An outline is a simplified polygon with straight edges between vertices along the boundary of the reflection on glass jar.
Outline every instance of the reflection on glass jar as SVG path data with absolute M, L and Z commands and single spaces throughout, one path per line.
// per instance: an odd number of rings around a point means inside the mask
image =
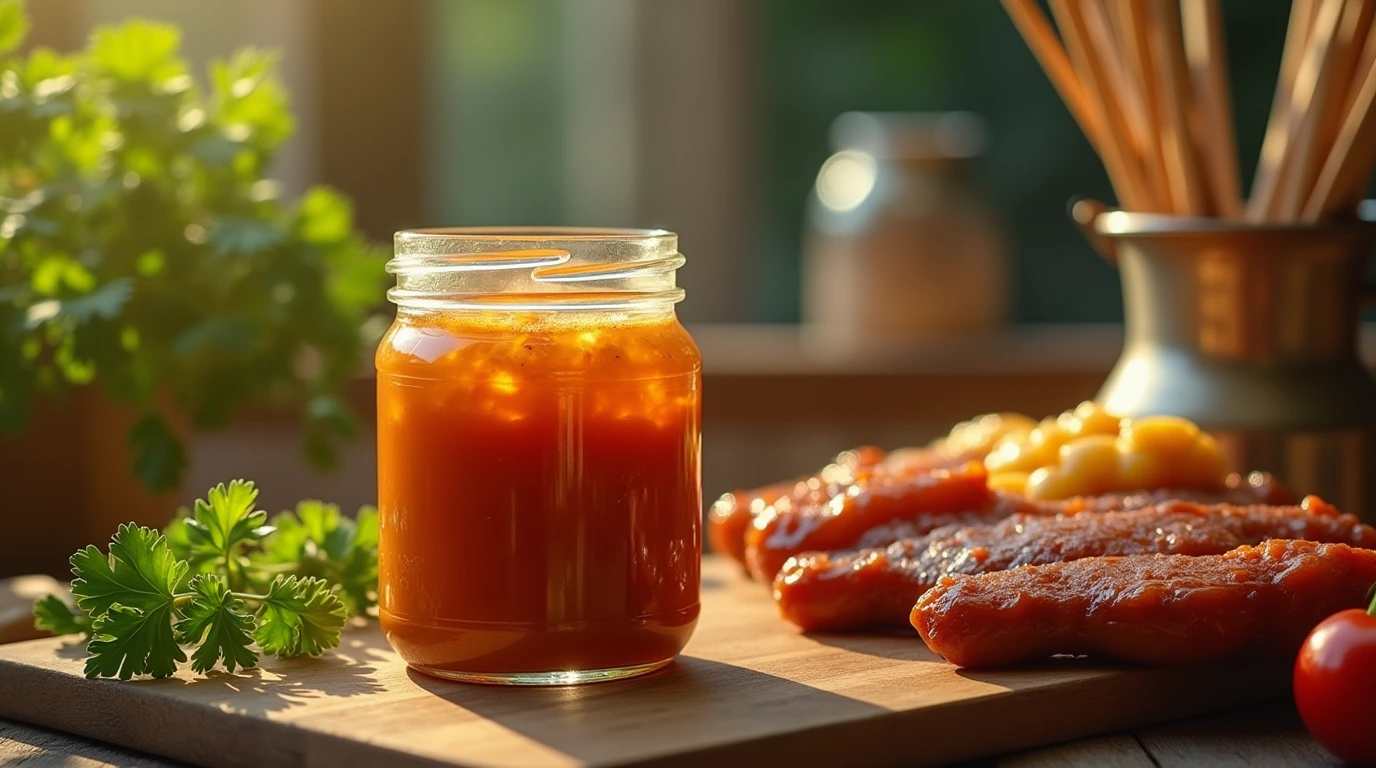
M 831 131 L 835 153 L 822 165 L 809 203 L 804 247 L 803 312 L 809 338 L 824 344 L 850 348 L 868 344 L 908 340 L 944 334 L 988 331 L 1002 323 L 1006 312 L 1007 282 L 1005 249 L 996 221 L 967 178 L 971 162 L 983 150 L 984 123 L 972 114 L 846 113 L 837 118 Z
M 433 230 L 399 233 L 390 270 L 397 274 L 397 320 L 377 351 L 380 539 L 380 620 L 389 641 L 410 665 L 427 673 L 468 681 L 523 684 L 569 684 L 641 674 L 667 664 L 683 648 L 697 621 L 701 545 L 700 436 L 700 356 L 692 340 L 675 318 L 675 271 L 682 263 L 674 234 L 665 232 L 564 230 L 534 231 Z

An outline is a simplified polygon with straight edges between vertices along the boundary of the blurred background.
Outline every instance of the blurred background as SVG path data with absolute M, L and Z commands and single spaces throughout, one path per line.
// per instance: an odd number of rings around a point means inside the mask
M 669 228 L 679 233 L 689 265 L 679 275 L 689 297 L 679 310 L 703 347 L 706 366 L 704 491 L 708 496 L 812 468 L 850 444 L 902 445 L 926 441 L 959 420 L 987 410 L 1055 413 L 1093 395 L 1121 349 L 1121 301 L 1116 272 L 1095 254 L 1065 215 L 1068 201 L 1079 194 L 1112 201 L 1106 178 L 1095 156 L 997 2 L 893 0 L 238 0 L 230 4 L 176 0 L 40 0 L 28 4 L 34 25 L 28 46 L 79 49 L 95 26 L 138 16 L 177 24 L 194 70 L 245 45 L 280 49 L 283 76 L 296 114 L 296 132 L 272 169 L 289 196 L 322 182 L 353 198 L 357 225 L 378 242 L 410 226 L 564 224 Z M 265 410 L 193 438 L 185 494 L 190 499 L 212 483 L 242 475 L 258 480 L 270 509 L 313 495 L 351 506 L 374 499 L 373 442 L 367 430 L 346 448 L 339 470 L 321 475 L 301 460 L 293 420 Z M 1258 150 L 1275 80 L 1288 3 L 1226 3 L 1240 151 L 1247 179 Z M 372 421 L 371 383 L 365 365 L 350 398 L 364 426 Z M 846 281 L 857 263 L 876 279 L 864 285 Z M 850 111 L 911 114 L 835 119 Z

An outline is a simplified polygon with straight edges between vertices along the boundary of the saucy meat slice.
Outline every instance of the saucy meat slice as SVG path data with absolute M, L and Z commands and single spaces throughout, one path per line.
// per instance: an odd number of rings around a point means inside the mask
M 1224 487 L 1215 489 L 1195 488 L 1173 488 L 1105 493 L 1097 496 L 1084 496 L 1061 500 L 1023 500 L 1020 507 L 1027 513 L 1053 515 L 1083 512 L 1105 512 L 1137 509 L 1175 500 L 1212 504 L 1291 506 L 1301 501 L 1269 473 L 1253 472 L 1245 476 L 1237 473 L 1230 474 Z M 934 529 L 923 520 L 900 518 L 867 530 L 853 548 L 859 549 L 882 547 L 900 540 L 922 536 Z
M 988 488 L 988 472 L 980 462 L 969 462 L 955 469 L 931 469 L 906 475 L 878 473 L 842 489 L 833 496 L 813 495 L 800 501 L 774 504 L 755 517 L 746 533 L 746 562 L 753 576 L 770 583 L 789 558 L 807 551 L 829 551 L 882 547 L 899 540 L 923 536 L 945 525 L 991 523 L 1015 513 L 1043 515 L 1135 509 L 1175 499 L 1206 503 L 1259 504 L 1295 503 L 1289 492 L 1264 473 L 1230 477 L 1226 486 L 1212 489 L 1162 489 L 1110 493 L 1059 500 L 1037 500 Z
M 792 504 L 803 504 L 812 499 L 826 500 L 854 482 L 868 470 L 881 462 L 887 454 L 881 449 L 865 446 L 841 452 L 825 467 L 816 474 L 774 484 L 751 490 L 734 491 L 723 495 L 713 504 L 708 513 L 708 538 L 713 551 L 729 555 L 745 567 L 746 534 L 753 520 L 767 508 L 782 499 L 789 499 Z
M 799 484 L 806 484 L 810 478 L 801 477 L 751 490 L 737 490 L 721 495 L 708 510 L 708 538 L 713 551 L 728 555 L 741 564 L 745 565 L 745 535 L 755 517 L 780 498 L 793 492 Z
M 995 523 L 940 528 L 925 536 L 900 540 L 885 547 L 833 553 L 804 553 L 788 560 L 775 578 L 773 595 L 783 617 L 807 631 L 847 630 L 878 626 L 906 626 L 914 601 L 946 575 L 984 573 L 1090 557 L 1158 553 L 1192 555 L 1221 554 L 1240 546 L 1279 538 L 1341 543 L 1376 549 L 1376 530 L 1313 496 L 1299 506 L 1263 506 L 1204 505 L 1182 501 L 1169 501 L 1134 510 L 1096 514 L 1084 512 L 1056 515 L 1017 514 Z
M 1256 546 L 1243 546 L 1221 555 L 1138 555 L 1090 558 L 975 575 L 945 576 L 918 600 L 910 621 L 931 649 L 962 667 L 1004 667 L 1059 654 L 1083 654 L 1141 664 L 1184 664 L 1209 662 L 1240 655 L 1280 656 L 1295 653 L 1307 633 L 1322 619 L 1337 611 L 1362 605 L 1376 577 L 1376 551 L 1343 544 L 1271 539 Z
M 920 534 L 945 525 L 1001 518 L 1033 505 L 1021 497 L 997 493 L 988 489 L 986 469 L 980 462 L 970 462 L 957 469 L 938 469 L 902 477 L 876 475 L 871 481 L 853 484 L 828 500 L 791 506 L 776 504 L 757 517 L 747 534 L 747 561 L 753 576 L 769 583 L 789 558 L 803 551 L 853 549 L 868 531 L 900 521 L 910 524 Z

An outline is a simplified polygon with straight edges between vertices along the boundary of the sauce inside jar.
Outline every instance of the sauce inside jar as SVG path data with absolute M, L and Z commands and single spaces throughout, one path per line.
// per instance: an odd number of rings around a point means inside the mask
M 700 439 L 700 358 L 693 341 L 671 313 L 464 311 L 402 313 L 377 352 L 380 540 L 380 619 L 388 640 L 408 663 L 426 673 L 479 682 L 554 684 L 607 679 L 650 671 L 670 661 L 685 645 L 698 617 L 701 542 Z

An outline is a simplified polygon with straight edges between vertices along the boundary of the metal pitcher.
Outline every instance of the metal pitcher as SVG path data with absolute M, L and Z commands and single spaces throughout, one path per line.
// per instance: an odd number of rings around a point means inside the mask
M 1369 520 L 1376 519 L 1376 382 L 1358 355 L 1360 308 L 1374 293 L 1364 282 L 1368 258 L 1376 241 L 1376 223 L 1358 220 L 1320 225 L 1251 225 L 1214 219 L 1109 211 L 1087 218 L 1076 212 L 1086 235 L 1121 274 L 1126 320 L 1124 353 L 1097 397 L 1109 410 L 1127 415 L 1168 414 L 1189 418 L 1215 434 L 1234 468 L 1272 471 L 1300 494 L 1314 493 Z

